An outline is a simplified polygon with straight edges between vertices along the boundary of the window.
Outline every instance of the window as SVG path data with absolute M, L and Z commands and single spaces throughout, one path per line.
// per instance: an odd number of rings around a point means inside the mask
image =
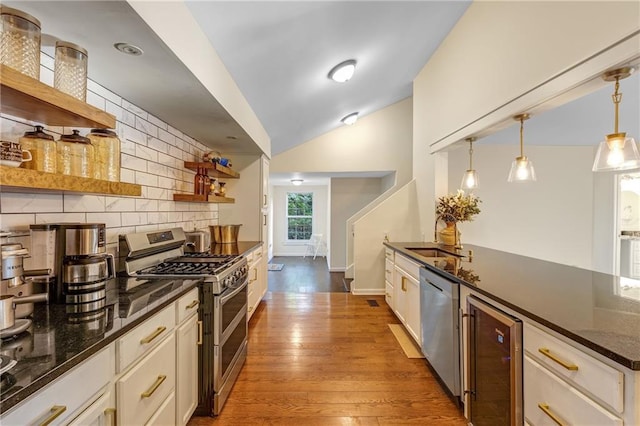
M 290 241 L 305 241 L 310 239 L 312 234 L 313 197 L 313 193 L 293 192 L 287 192 L 287 239 Z

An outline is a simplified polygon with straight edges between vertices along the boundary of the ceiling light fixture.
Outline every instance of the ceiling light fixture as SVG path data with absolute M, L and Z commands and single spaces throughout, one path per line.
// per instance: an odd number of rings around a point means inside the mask
M 474 189 L 478 187 L 479 181 L 477 172 L 473 168 L 472 158 L 473 152 L 473 143 L 476 139 L 475 137 L 471 137 L 466 139 L 469 143 L 469 168 L 463 176 L 461 184 L 461 188 L 470 190 Z
M 347 125 L 353 125 L 358 119 L 359 114 L 358 112 L 354 112 L 342 118 L 341 121 L 342 122 Z
M 532 162 L 523 154 L 523 137 L 524 121 L 530 118 L 530 115 L 525 113 L 512 117 L 516 120 L 520 121 L 520 156 L 513 161 L 508 178 L 508 182 L 519 182 L 536 181 L 535 171 Z
M 117 43 L 113 45 L 117 50 L 123 53 L 134 56 L 140 56 L 144 53 L 142 49 L 134 45 L 127 43 Z
M 622 99 L 622 93 L 619 93 L 619 80 L 630 76 L 633 71 L 632 67 L 626 67 L 607 72 L 601 76 L 606 81 L 615 81 L 615 90 L 612 99 L 615 106 L 615 110 L 614 133 L 606 135 L 606 140 L 600 143 L 595 158 L 592 171 L 605 171 L 624 170 L 636 168 L 640 167 L 640 155 L 636 146 L 635 140 L 631 137 L 627 138 L 626 133 L 618 131 L 619 113 L 619 105 Z
M 327 77 L 337 82 L 342 83 L 347 81 L 351 79 L 354 74 L 356 65 L 356 60 L 351 59 L 340 63 L 331 69 Z
M 291 183 L 296 186 L 300 186 L 303 182 L 303 179 L 291 179 Z

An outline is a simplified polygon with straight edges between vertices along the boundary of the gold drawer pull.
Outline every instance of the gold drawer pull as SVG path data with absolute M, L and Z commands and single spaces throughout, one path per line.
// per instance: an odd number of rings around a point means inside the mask
M 548 404 L 540 403 L 538 403 L 538 407 L 550 418 L 559 426 L 564 426 L 566 425 L 562 421 L 557 415 L 552 412 Z
M 151 342 L 161 334 L 167 329 L 165 326 L 160 326 L 150 335 L 140 340 L 141 345 L 142 344 L 147 344 Z
M 566 369 L 572 371 L 578 371 L 578 366 L 572 363 L 563 360 L 558 357 L 550 352 L 550 350 L 546 348 L 539 348 L 538 351 L 555 362 L 559 364 Z
M 407 291 L 406 286 L 406 277 L 402 276 L 401 279 L 401 290 L 405 292 Z
M 203 322 L 201 321 L 197 321 L 198 329 L 198 338 L 197 345 L 202 345 L 203 341 Z
M 146 391 L 141 394 L 141 398 L 147 398 L 152 396 L 153 394 L 162 383 L 166 380 L 167 376 L 165 375 L 159 375 L 158 377 L 152 386 Z
M 113 426 L 117 426 L 116 408 L 106 408 L 104 411 L 105 416 L 109 416 L 113 419 L 111 423 Z
M 188 310 L 193 308 L 198 305 L 199 302 L 196 300 L 192 301 L 189 305 L 187 305 L 185 309 Z
M 59 416 L 66 411 L 67 407 L 66 406 L 62 406 L 54 405 L 50 410 L 51 414 L 39 425 L 42 426 L 46 426 L 53 422 Z

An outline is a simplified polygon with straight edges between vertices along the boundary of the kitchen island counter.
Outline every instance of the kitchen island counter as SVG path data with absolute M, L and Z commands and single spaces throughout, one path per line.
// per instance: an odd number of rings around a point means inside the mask
M 465 244 L 464 249 L 458 253 L 464 257 L 451 257 L 426 258 L 407 248 L 439 248 L 435 243 L 385 242 L 386 246 L 446 277 L 454 280 L 532 320 L 553 330 L 632 370 L 640 370 L 640 299 L 638 295 L 640 281 L 546 261 L 478 246 Z M 470 250 L 474 253 L 468 256 Z

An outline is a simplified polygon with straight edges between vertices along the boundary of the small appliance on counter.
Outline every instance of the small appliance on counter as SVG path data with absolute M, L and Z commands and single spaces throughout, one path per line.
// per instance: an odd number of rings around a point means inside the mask
M 48 289 L 51 301 L 57 303 L 73 305 L 76 312 L 90 312 L 104 307 L 107 282 L 115 277 L 115 268 L 113 255 L 106 253 L 106 233 L 105 224 L 95 223 L 61 223 L 57 224 L 43 224 L 31 225 L 33 253 L 44 263 L 40 266 L 49 268 L 53 271 L 49 278 Z
M 185 232 L 186 241 L 185 242 L 184 249 L 185 253 L 204 252 L 208 251 L 210 247 L 210 234 L 205 231 L 199 231 L 194 228 L 194 230 L 189 232 Z

